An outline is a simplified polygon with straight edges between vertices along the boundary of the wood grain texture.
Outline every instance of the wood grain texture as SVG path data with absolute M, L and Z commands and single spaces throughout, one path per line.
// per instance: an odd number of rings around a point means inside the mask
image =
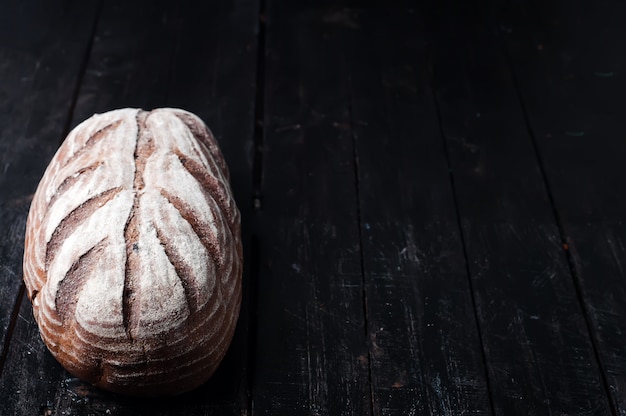
M 237 0 L 205 3 L 191 2 L 195 7 L 190 8 L 183 3 L 179 19 L 180 29 L 172 62 L 167 101 L 169 105 L 187 109 L 209 121 L 229 167 L 232 190 L 241 214 L 244 261 L 242 308 L 236 332 L 228 353 L 213 379 L 194 399 L 194 404 L 186 404 L 187 414 L 213 414 L 250 414 L 250 380 L 254 365 L 253 357 L 255 324 L 254 306 L 255 262 L 251 244 L 255 231 L 253 211 L 253 183 L 252 178 L 254 147 L 255 95 L 261 86 L 255 85 L 257 73 L 257 51 L 259 16 L 259 3 L 255 1 Z
M 473 279 L 495 413 L 500 414 L 609 414 L 610 410 L 590 337 L 560 239 L 559 231 L 518 99 L 502 45 L 489 29 L 489 8 L 472 7 L 459 1 L 446 9 L 441 18 L 431 21 L 434 78 L 443 131 L 447 145 L 467 250 L 469 268 Z
M 245 201 L 245 207 L 249 206 L 249 167 L 251 163 L 255 62 L 255 28 L 257 20 L 257 5 L 249 2 L 221 2 L 199 6 L 192 2 L 174 3 L 124 4 L 117 2 L 104 5 L 98 24 L 98 28 L 73 119 L 74 125 L 95 112 L 101 112 L 130 103 L 146 108 L 173 106 L 184 107 L 198 114 L 209 123 L 214 119 L 213 130 L 218 139 L 227 143 L 223 148 L 232 174 L 236 197 Z M 214 412 L 221 414 L 240 414 L 248 410 L 246 328 L 239 325 L 233 344 L 223 363 L 209 383 L 177 400 L 148 402 L 125 399 L 99 391 L 68 376 L 52 360 L 43 360 L 51 373 L 45 385 L 33 386 L 31 398 L 32 403 L 47 403 L 54 412 L 70 414 L 105 413 L 124 414 L 203 414 Z M 14 345 L 9 353 L 15 358 L 14 381 L 22 366 L 16 345 L 27 343 L 40 346 L 39 337 L 29 338 L 34 332 L 23 322 L 16 326 Z M 178 74 L 176 68 L 199 68 L 194 77 Z M 250 99 L 232 100 L 230 91 L 239 91 Z M 157 39 L 160 43 L 146 48 L 142 43 Z M 216 114 L 228 109 L 228 115 L 220 119 Z M 220 83 L 213 82 L 216 78 L 222 79 Z
M 357 8 L 341 12 L 352 18 L 355 28 L 346 28 L 348 40 L 344 45 L 351 75 L 352 119 L 359 177 L 360 211 L 371 367 L 374 415 L 415 414 L 459 415 L 491 413 L 480 341 L 449 174 L 428 72 L 428 58 L 423 17 L 420 11 L 407 6 L 396 9 L 387 7 Z
M 120 108 L 142 108 L 147 110 L 166 106 L 171 76 L 172 61 L 181 26 L 179 6 L 160 0 L 152 2 L 109 2 L 103 6 L 93 42 L 93 46 L 72 119 L 72 126 L 76 125 L 94 114 Z
M 624 101 L 626 60 L 621 52 L 626 36 L 620 16 L 626 12 L 626 5 L 620 2 L 556 2 L 548 4 L 526 0 L 517 7 L 500 10 L 500 18 L 509 29 L 507 46 L 530 128 L 537 145 L 562 229 L 581 298 L 596 345 L 607 388 L 615 414 L 626 414 L 626 355 L 622 341 L 626 328 L 623 317 L 626 313 L 623 260 L 624 256 L 626 200 L 622 191 L 626 183 L 624 172 L 625 142 L 620 138 L 624 123 Z
M 369 415 L 371 408 L 362 284 L 352 135 L 350 126 L 348 76 L 342 45 L 342 28 L 333 23 L 333 9 L 324 6 L 287 2 L 268 2 L 265 84 L 265 113 L 261 207 L 258 215 L 260 248 L 259 253 L 258 322 L 254 400 L 254 413 L 272 415 L 299 415 L 320 414 Z

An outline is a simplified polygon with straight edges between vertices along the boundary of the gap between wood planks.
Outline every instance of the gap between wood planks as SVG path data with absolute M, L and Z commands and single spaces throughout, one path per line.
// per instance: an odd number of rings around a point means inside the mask
M 360 168 L 357 146 L 357 138 L 354 127 L 355 123 L 353 108 L 354 93 L 351 72 L 347 70 L 349 98 L 348 105 L 348 116 L 350 133 L 352 141 L 352 145 L 354 164 L 354 175 L 357 215 L 358 238 L 359 254 L 360 260 L 359 264 L 360 268 L 362 289 L 362 308 L 364 328 L 364 334 L 367 341 L 368 377 L 370 412 L 371 415 L 375 415 L 374 390 L 372 374 L 372 358 L 371 349 L 369 343 L 371 336 L 369 329 L 369 325 L 367 309 L 367 295 L 365 273 L 363 234 L 363 225 L 361 209 Z M 344 64 L 347 69 L 348 66 L 346 56 L 344 53 Z M 344 50 L 347 49 L 344 44 Z
M 265 69 L 266 47 L 266 0 L 259 0 L 257 47 L 254 114 L 252 175 L 252 212 L 257 215 L 250 219 L 252 228 L 250 235 L 250 264 L 249 289 L 248 332 L 248 351 L 247 358 L 248 364 L 247 387 L 248 411 L 250 415 L 254 414 L 254 406 L 256 371 L 256 363 L 258 316 L 258 299 L 255 295 L 258 291 L 259 271 L 261 267 L 261 260 L 259 252 L 259 242 L 256 227 L 258 216 L 262 209 L 263 150 L 265 135 Z
M 24 282 L 22 282 L 15 301 L 14 306 L 8 326 L 4 344 L 1 351 L 0 360 L 0 377 L 3 371 L 10 344 L 12 337 L 13 332 L 16 325 L 23 297 L 25 294 L 25 286 Z
M 491 381 L 489 377 L 489 363 L 487 359 L 483 335 L 478 312 L 476 298 L 476 293 L 469 265 L 469 259 L 467 249 L 467 241 L 462 224 L 456 185 L 453 172 L 449 148 L 444 131 L 443 121 L 440 106 L 435 93 L 436 89 L 434 83 L 433 75 L 431 72 L 429 82 L 432 93 L 433 103 L 436 113 L 440 136 L 449 173 L 449 178 L 454 204 L 455 215 L 461 243 L 466 273 L 470 290 L 472 308 L 480 345 L 481 353 L 484 369 L 484 375 L 487 389 L 487 395 L 489 402 L 489 407 L 493 415 L 497 414 L 491 388 Z
M 549 179 L 545 167 L 545 163 L 538 145 L 536 135 L 532 127 L 525 101 L 522 95 L 518 78 L 511 57 L 510 52 L 505 41 L 503 45 L 503 53 L 505 57 L 507 65 L 513 81 L 515 92 L 521 107 L 524 120 L 537 161 L 539 169 L 546 191 L 554 219 L 557 226 L 559 235 L 566 257 L 568 266 L 575 290 L 577 299 L 582 311 L 586 328 L 589 333 L 593 350 L 593 354 L 600 370 L 600 377 L 608 402 L 612 415 L 619 415 L 617 407 L 610 394 L 610 384 L 607 378 L 607 374 L 606 369 L 601 359 L 597 339 L 597 335 L 592 324 L 589 308 L 585 302 L 579 276 L 574 263 L 569 246 L 569 238 L 563 225 L 563 221 L 558 211 Z

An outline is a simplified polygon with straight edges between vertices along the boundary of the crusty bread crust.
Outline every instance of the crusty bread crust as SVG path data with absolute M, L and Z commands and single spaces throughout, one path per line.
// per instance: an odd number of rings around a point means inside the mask
M 77 126 L 68 136 L 49 165 L 34 196 L 27 222 L 24 262 L 24 279 L 43 340 L 57 360 L 73 375 L 107 390 L 134 395 L 178 394 L 196 387 L 208 379 L 221 361 L 233 336 L 241 301 L 242 255 L 239 212 L 230 191 L 228 170 L 215 140 L 203 122 L 193 114 L 177 109 L 159 109 L 148 112 L 136 109 L 121 109 L 94 116 Z

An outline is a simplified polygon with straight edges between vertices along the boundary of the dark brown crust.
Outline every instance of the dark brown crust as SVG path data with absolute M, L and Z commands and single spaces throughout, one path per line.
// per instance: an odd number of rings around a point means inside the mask
M 207 224 L 202 223 L 185 201 L 165 190 L 161 189 L 161 195 L 166 198 L 168 202 L 174 206 L 179 212 L 182 218 L 187 221 L 195 233 L 199 236 L 202 243 L 209 253 L 211 257 L 215 260 L 218 271 L 220 271 L 224 266 L 220 253 L 219 241 L 215 238 L 209 229 Z
M 214 138 L 209 130 L 203 123 L 199 124 L 193 116 L 182 112 L 176 112 L 175 115 L 184 123 L 195 138 L 211 155 L 211 159 L 214 159 L 218 165 L 218 167 L 224 174 L 227 180 L 230 180 L 228 168 Z
M 59 284 L 56 294 L 55 301 L 56 310 L 58 311 L 64 325 L 68 319 L 73 317 L 75 312 L 76 306 L 78 299 L 78 295 L 84 284 L 93 260 L 101 254 L 106 242 L 106 237 L 77 259 L 73 264 Z
M 83 146 L 79 149 L 70 157 L 66 159 L 62 166 L 66 166 L 74 159 L 80 158 L 83 155 L 87 153 L 99 142 L 112 130 L 116 129 L 122 122 L 120 119 L 103 127 L 97 131 L 86 140 Z
M 199 296 L 198 289 L 193 283 L 193 279 L 190 278 L 194 273 L 192 268 L 187 265 L 175 246 L 167 236 L 167 233 L 162 231 L 160 227 L 156 224 L 156 235 L 170 263 L 174 268 L 184 290 L 188 308 L 192 314 L 198 312 L 198 300 Z
M 207 174 L 206 169 L 198 163 L 186 157 L 179 152 L 181 151 L 175 151 L 175 153 L 184 168 L 201 186 L 206 198 L 210 198 L 216 202 L 221 211 L 225 216 L 232 234 L 235 225 L 233 216 L 229 214 L 229 210 L 227 204 L 227 194 L 228 190 L 224 188 L 216 178 Z
M 133 206 L 129 214 L 124 231 L 124 236 L 126 243 L 126 251 L 125 274 L 122 304 L 122 310 L 123 324 L 128 338 L 132 340 L 132 330 L 137 324 L 138 313 L 135 310 L 139 307 L 135 301 L 135 285 L 133 279 L 133 271 L 139 268 L 138 248 L 139 234 L 139 218 L 137 214 L 141 199 L 140 197 L 145 185 L 143 176 L 147 160 L 154 150 L 152 137 L 149 136 L 149 131 L 146 127 L 146 120 L 150 113 L 139 111 L 136 118 L 137 126 L 137 135 L 136 145 L 134 153 L 134 172 L 133 187 L 134 195 Z
M 119 188 L 113 188 L 92 197 L 73 210 L 62 220 L 54 231 L 46 247 L 46 253 L 45 268 L 47 272 L 50 265 L 54 259 L 58 248 L 65 240 L 68 237 L 90 216 L 117 195 L 123 189 Z
M 79 179 L 84 178 L 85 176 L 93 174 L 95 170 L 104 163 L 101 161 L 96 161 L 96 162 L 77 171 L 77 174 L 66 178 L 63 181 L 56 190 L 48 203 L 48 209 L 69 189 L 71 189 Z

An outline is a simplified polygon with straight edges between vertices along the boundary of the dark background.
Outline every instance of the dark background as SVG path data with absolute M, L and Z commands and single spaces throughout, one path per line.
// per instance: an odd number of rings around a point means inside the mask
M 548 0 L 365 2 L 263 0 L 205 1 L 28 1 L 0 3 L 0 415 L 614 415 L 626 415 L 625 281 L 626 203 L 626 2 L 618 0 Z M 24 228 L 30 201 L 46 165 L 70 129 L 94 113 L 122 107 L 158 108 L 178 106 L 200 115 L 216 134 L 230 167 L 234 192 L 242 214 L 245 246 L 244 301 L 235 339 L 221 368 L 207 384 L 178 398 L 132 399 L 99 391 L 70 376 L 56 363 L 41 341 L 21 279 Z

